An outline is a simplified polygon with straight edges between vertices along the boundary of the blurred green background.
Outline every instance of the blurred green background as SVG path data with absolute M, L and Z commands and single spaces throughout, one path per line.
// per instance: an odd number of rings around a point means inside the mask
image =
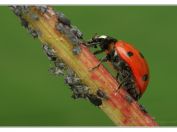
M 42 126 L 98 126 L 115 126 L 112 122 L 101 110 L 84 100 L 80 100 L 76 101 L 70 98 L 71 94 L 69 87 L 65 85 L 62 77 L 58 78 L 48 73 L 48 69 L 51 65 L 47 58 L 41 49 L 41 45 L 38 39 L 34 40 L 20 24 L 18 19 L 10 10 L 7 6 L 1 6 L 0 9 L 0 126 L 11 125 L 26 125 L 31 126 L 35 125 Z M 158 7 L 154 6 L 150 7 L 146 6 L 111 6 L 107 7 L 101 6 L 59 6 L 54 9 L 61 11 L 72 20 L 73 24 L 79 27 L 84 34 L 85 39 L 89 39 L 94 33 L 105 34 L 133 43 L 145 56 L 149 64 L 151 76 L 150 83 L 146 92 L 140 101 L 161 126 L 177 125 L 177 7 Z

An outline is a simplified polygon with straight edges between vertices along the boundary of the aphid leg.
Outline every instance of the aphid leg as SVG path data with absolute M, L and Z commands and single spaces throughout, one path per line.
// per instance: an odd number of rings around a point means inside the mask
M 102 57 L 97 65 L 89 69 L 89 71 L 92 71 L 100 66 L 102 62 L 106 62 L 108 60 L 107 57 L 108 56 L 103 56 L 105 57 Z

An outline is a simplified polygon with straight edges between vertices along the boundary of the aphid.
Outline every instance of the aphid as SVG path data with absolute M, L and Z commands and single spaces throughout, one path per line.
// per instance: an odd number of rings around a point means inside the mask
M 37 6 L 35 7 L 43 13 L 46 13 L 48 9 L 49 8 L 45 5 L 41 5 L 43 6 Z
M 25 21 L 27 20 L 21 17 L 21 22 L 22 26 L 25 26 L 23 27 L 28 28 L 29 23 L 27 22 L 29 21 Z
M 64 73 L 60 68 L 56 67 L 51 67 L 49 70 L 49 72 L 55 75 L 59 76 L 60 75 L 64 75 Z
M 88 94 L 87 96 L 90 102 L 96 106 L 98 106 L 102 105 L 102 100 L 95 95 L 93 94 Z
M 98 89 L 96 94 L 97 94 L 98 97 L 102 98 L 107 100 L 108 98 L 106 94 L 106 93 L 99 89 Z
M 50 68 L 49 71 L 50 72 L 53 74 L 58 75 L 64 75 L 64 71 L 65 65 L 62 61 L 62 60 L 57 57 L 55 53 L 55 50 L 49 47 L 48 44 L 44 44 L 43 46 L 43 50 L 46 54 L 49 60 L 53 61 L 55 66 L 55 67 Z
M 12 5 L 14 6 L 10 6 L 11 10 L 14 10 L 12 11 L 16 14 L 14 15 L 21 17 L 22 13 L 20 6 L 18 6 Z
M 37 38 L 38 37 L 38 33 L 34 30 L 30 30 L 32 31 L 30 32 L 33 37 L 33 38 Z
M 65 25 L 69 26 L 70 28 L 71 24 L 71 21 L 61 12 L 56 12 L 56 15 L 58 19 L 58 21 Z
M 91 46 L 95 47 L 95 45 L 99 45 L 101 49 L 93 53 L 98 54 L 103 52 L 105 51 L 107 55 L 100 60 L 100 63 L 93 68 L 91 69 L 94 69 L 100 66 L 101 62 L 107 61 L 111 62 L 114 68 L 118 71 L 117 78 L 120 84 L 117 90 L 116 91 L 121 87 L 127 87 L 125 88 L 135 100 L 139 99 L 146 89 L 149 81 L 149 69 L 146 61 L 144 57 L 142 57 L 142 53 L 126 42 L 122 41 L 117 41 L 117 39 L 104 35 L 99 36 L 97 35 L 93 37 L 91 41 L 88 41 L 88 42 L 87 46 Z
M 80 47 L 78 46 L 76 47 L 74 47 L 73 50 L 72 50 L 75 55 L 79 54 L 81 51 Z
M 73 97 L 74 99 L 81 98 L 86 98 L 88 93 L 89 93 L 89 88 L 83 84 L 82 85 L 81 81 L 76 75 L 69 67 L 67 70 L 67 76 L 65 78 L 65 83 L 67 83 L 70 87 L 73 92 L 72 98 Z
M 12 10 L 14 10 L 18 7 L 15 5 L 11 5 L 8 7 Z
M 65 80 L 65 84 L 66 83 L 71 86 L 76 85 L 80 85 L 80 79 L 76 77 L 70 76 L 66 76 Z
M 77 36 L 74 35 L 70 30 L 70 28 L 65 26 L 64 30 L 65 28 L 64 33 L 67 37 L 72 43 L 74 46 L 78 46 L 80 43 L 79 42 L 79 38 L 78 40 Z
M 67 70 L 67 76 L 65 78 L 65 83 L 66 83 L 71 86 L 77 85 L 81 85 L 80 80 L 78 77 L 77 78 L 74 72 L 74 71 L 69 68 Z
M 16 15 L 20 17 L 22 17 L 22 14 L 24 14 L 28 12 L 29 11 L 29 7 L 27 6 L 20 6 L 12 5 L 14 6 L 10 6 L 10 8 L 15 14 Z
M 89 91 L 88 87 L 87 87 L 83 85 L 73 85 L 72 87 L 71 85 L 72 92 L 73 90 L 73 95 L 72 96 L 74 99 L 83 98 L 85 99 L 86 98 Z
M 55 51 L 51 48 L 47 45 L 49 44 L 44 44 L 43 46 L 43 50 L 46 54 L 47 55 L 49 60 L 54 61 L 56 61 L 57 57 L 55 54 Z
M 54 62 L 54 65 L 59 68 L 62 69 L 66 68 L 65 67 L 65 64 L 62 62 L 63 61 L 57 58 Z
M 57 23 L 56 26 L 56 28 L 59 32 L 64 33 L 65 33 L 65 28 L 63 24 L 61 23 Z
M 38 32 L 35 30 L 29 27 L 28 26 L 28 30 L 30 34 L 31 34 L 33 38 L 37 38 L 38 36 Z
M 39 18 L 37 14 L 33 13 L 32 15 L 31 13 L 31 19 L 34 20 L 38 20 Z
M 28 12 L 29 11 L 29 7 L 27 6 L 22 6 L 18 7 L 20 8 L 22 13 L 24 14 Z
M 72 34 L 67 34 L 68 37 L 74 46 L 76 46 L 80 45 L 80 40 L 79 42 L 78 38 L 75 38 L 77 37 L 70 35 Z
M 58 23 L 56 25 L 56 29 L 60 32 L 64 34 L 70 41 L 73 45 L 73 50 L 72 50 L 75 55 L 79 54 L 81 50 L 79 46 L 81 42 L 82 41 L 78 40 L 82 38 L 82 34 L 78 28 L 74 26 L 69 25 L 71 24 L 69 20 L 69 19 L 66 18 L 63 13 L 59 12 L 56 13 L 56 14 L 58 17 Z
M 61 23 L 57 23 L 56 25 L 56 29 L 60 32 L 66 35 L 69 40 L 71 41 L 74 46 L 78 46 L 80 43 L 79 39 L 76 37 L 78 36 L 76 36 L 71 32 L 69 27 L 64 25 Z
M 83 33 L 75 26 L 72 26 L 71 28 L 71 32 L 80 39 L 84 38 L 83 37 Z
M 73 77 L 75 76 L 75 74 L 73 70 L 69 68 L 67 70 L 67 75 Z

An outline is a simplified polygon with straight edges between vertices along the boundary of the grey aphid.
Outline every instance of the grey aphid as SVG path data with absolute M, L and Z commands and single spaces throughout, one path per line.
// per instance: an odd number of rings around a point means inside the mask
M 73 96 L 71 96 L 75 99 L 80 98 L 86 98 L 89 93 L 89 91 L 88 87 L 87 87 L 83 85 L 77 85 L 75 86 L 75 85 L 71 87 L 71 88 L 73 92 Z
M 15 14 L 17 16 L 21 17 L 22 16 L 22 12 L 20 8 L 17 7 L 19 6 L 16 6 L 11 8 Z
M 80 44 L 80 41 L 78 40 L 79 39 L 74 36 L 71 35 L 67 38 L 69 38 L 73 45 L 75 45 L 75 46 Z
M 28 12 L 29 12 L 29 6 L 20 6 L 21 10 L 24 14 Z
M 54 56 L 55 56 L 55 51 L 51 48 L 47 45 L 49 44 L 44 44 L 43 47 L 44 51 L 48 54 Z
M 64 33 L 67 37 L 72 43 L 74 45 L 79 45 L 79 41 L 77 37 L 78 36 L 73 35 L 75 34 L 71 32 L 69 27 L 65 26 L 64 31 Z
M 55 66 L 61 68 L 59 69 L 64 69 L 65 67 L 65 65 L 61 60 L 57 59 L 58 60 L 54 61 Z
M 64 75 L 64 72 L 60 69 L 57 67 L 51 67 L 49 70 L 49 72 L 58 76 L 59 75 Z
M 35 7 L 43 13 L 46 13 L 48 9 L 49 8 L 45 5 L 41 5 L 43 6 L 37 6 Z
M 71 86 L 72 85 L 76 85 L 74 86 L 79 85 L 80 85 L 80 79 L 76 77 L 72 76 L 74 75 L 70 76 L 67 75 L 65 79 L 65 83 L 66 83 Z
M 75 35 L 80 39 L 82 39 L 83 35 L 83 34 L 76 26 L 72 26 L 71 31 L 74 35 Z
M 65 32 L 65 28 L 63 24 L 61 23 L 57 23 L 56 28 L 59 32 L 64 33 Z
M 46 54 L 49 60 L 54 61 L 56 61 L 57 57 L 55 54 L 55 50 L 49 47 L 48 44 L 44 44 L 43 46 L 43 50 Z
M 67 71 L 67 75 L 71 77 L 74 77 L 75 75 L 74 71 L 72 69 L 68 68 Z
M 27 20 L 21 17 L 20 21 L 21 20 L 22 27 L 23 26 L 26 28 L 28 28 L 29 23 L 27 22 L 29 21 L 25 21 Z
M 38 20 L 39 18 L 37 14 L 33 13 L 32 15 L 31 13 L 31 19 L 34 20 Z
M 34 37 L 32 38 L 37 38 L 38 36 L 38 32 L 31 28 L 28 28 L 29 33 Z
M 82 51 L 81 50 L 79 46 L 75 47 L 74 47 L 72 51 L 73 51 L 73 54 L 77 55 L 78 54 Z
M 84 94 L 87 93 L 87 89 L 88 91 L 87 87 L 86 87 L 82 85 L 79 85 L 75 86 L 75 88 L 76 89 L 78 93 Z
M 75 34 L 71 32 L 69 27 L 66 26 L 61 23 L 57 23 L 59 24 L 56 24 L 56 29 L 60 32 L 66 35 L 68 39 L 72 42 L 73 45 L 79 45 L 79 41 L 77 37 L 78 36 L 73 35 Z
M 65 78 L 65 83 L 69 85 L 73 85 L 73 81 L 72 77 L 68 76 Z
M 58 16 L 58 21 L 65 25 L 69 26 L 70 28 L 71 22 L 62 12 L 56 12 L 57 18 Z

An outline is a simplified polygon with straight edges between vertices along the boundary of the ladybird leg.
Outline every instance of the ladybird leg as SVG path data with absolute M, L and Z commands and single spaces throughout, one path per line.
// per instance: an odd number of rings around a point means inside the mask
M 117 73 L 116 76 L 116 80 L 120 79 L 119 78 L 119 73 Z
M 117 89 L 116 88 L 116 92 L 121 88 L 124 83 L 128 80 L 129 76 L 128 76 L 122 80 L 119 85 Z M 117 78 L 119 75 L 120 74 L 117 74 Z
M 84 45 L 86 45 L 88 47 L 92 47 L 97 48 L 97 44 L 98 46 L 101 42 L 96 39 L 93 39 L 92 37 L 92 39 L 85 42 Z
M 88 41 L 84 43 L 85 46 L 90 47 L 95 47 L 96 48 L 98 44 L 99 43 L 91 42 L 93 41 Z
M 119 85 L 116 91 L 117 91 L 121 88 L 125 81 L 122 81 Z
M 99 54 L 105 51 L 103 50 L 98 50 L 92 53 L 95 54 L 93 55 Z
M 92 71 L 100 66 L 102 62 L 106 62 L 108 60 L 107 57 L 108 56 L 105 56 L 101 58 L 98 64 L 90 69 L 88 70 L 91 71 Z

